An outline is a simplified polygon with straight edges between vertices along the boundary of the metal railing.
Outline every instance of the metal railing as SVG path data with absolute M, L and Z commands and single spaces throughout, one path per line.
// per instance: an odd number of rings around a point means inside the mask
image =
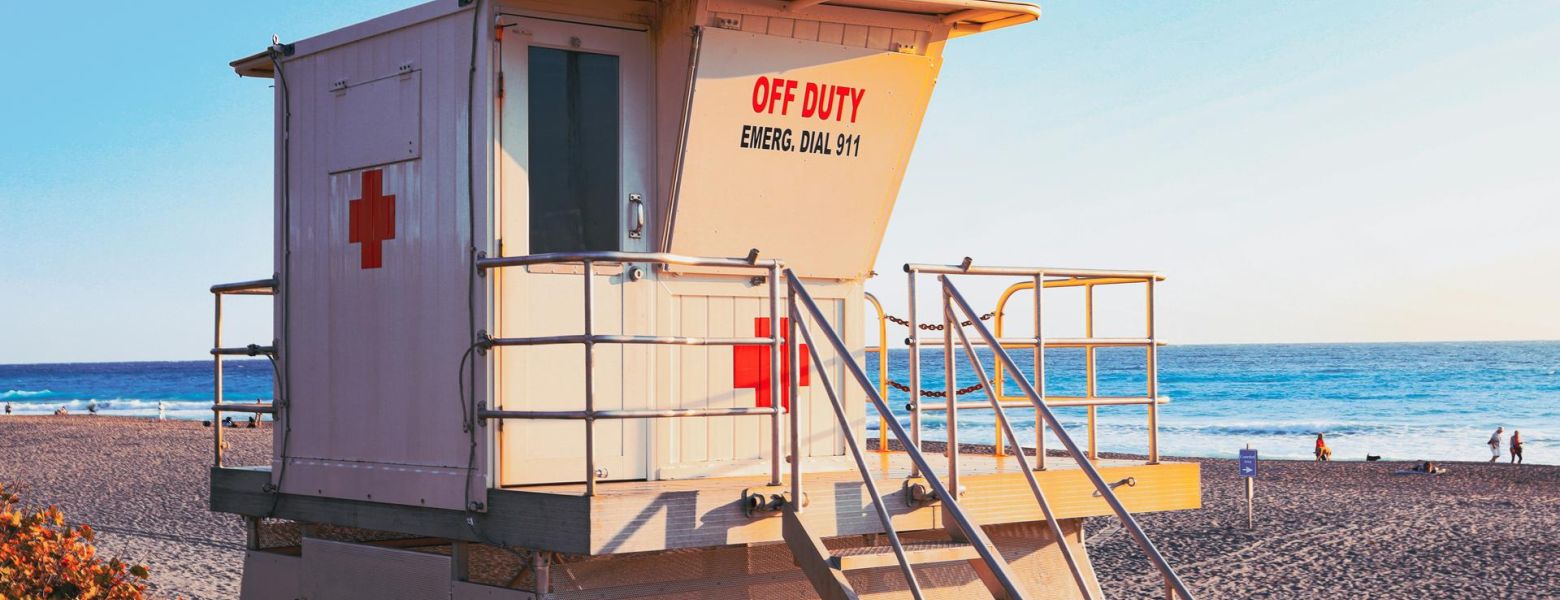
M 787 269 L 786 274 L 789 292 L 790 332 L 787 342 L 791 350 L 792 374 L 796 373 L 798 330 L 817 368 L 818 375 L 870 497 L 875 511 L 892 547 L 913 596 L 919 600 L 923 596 L 918 582 L 858 444 L 838 393 L 828 375 L 811 333 L 806 325 L 808 319 L 818 324 L 824 337 L 881 416 L 891 414 L 885 399 L 852 356 L 852 352 L 827 320 L 801 282 Z M 896 418 L 883 421 L 904 447 L 914 466 L 921 471 L 961 536 L 971 544 L 1009 598 L 1022 598 L 1023 594 L 1016 585 L 1006 563 L 982 529 L 966 514 L 952 490 L 959 489 L 953 479 L 946 485 L 930 466 L 918 446 L 910 444 L 911 438 Z M 792 460 L 791 484 L 792 510 L 800 514 L 804 509 L 799 499 L 803 497 L 803 478 L 800 460 Z M 799 453 L 800 403 L 791 411 L 791 443 L 793 455 Z M 793 375 L 788 382 L 794 395 L 798 381 Z
M 781 393 L 780 357 L 782 344 L 779 289 L 782 262 L 770 259 L 760 260 L 756 249 L 745 258 L 703 258 L 664 253 L 639 253 L 608 251 L 551 253 L 511 257 L 479 258 L 475 267 L 481 271 L 520 266 L 551 264 L 581 264 L 583 273 L 583 333 L 576 335 L 487 338 L 486 345 L 495 347 L 579 344 L 584 347 L 584 410 L 556 411 L 481 409 L 476 412 L 479 419 L 580 420 L 585 422 L 585 495 L 594 496 L 598 477 L 594 444 L 596 420 L 603 419 L 672 418 L 730 416 L 769 416 L 771 420 L 771 485 L 781 485 L 781 424 L 785 397 Z M 696 337 L 599 334 L 595 332 L 593 300 L 596 285 L 592 270 L 594 264 L 627 264 L 631 263 L 725 268 L 765 272 L 769 291 L 770 335 L 766 337 Z M 594 352 L 596 344 L 633 344 L 685 346 L 718 345 L 722 346 L 765 345 L 770 346 L 770 407 L 624 410 L 598 410 L 595 405 Z
M 212 285 L 210 290 L 214 298 L 214 331 L 213 346 L 210 351 L 214 362 L 214 384 L 212 409 L 213 415 L 212 425 L 214 432 L 214 465 L 219 468 L 223 467 L 223 437 L 222 416 L 223 412 L 239 412 L 257 414 L 275 414 L 275 407 L 271 404 L 224 404 L 224 383 L 223 368 L 224 356 L 274 356 L 276 351 L 274 345 L 251 344 L 243 347 L 224 347 L 222 339 L 223 303 L 224 296 L 275 296 L 276 278 L 267 279 Z
M 1159 395 L 1157 381 L 1157 348 L 1165 344 L 1155 334 L 1155 285 L 1165 277 L 1152 273 L 1130 272 L 1093 272 L 1090 276 L 1074 271 L 1045 271 L 1040 278 L 1040 287 L 1033 281 L 1015 283 L 1005 290 L 997 304 L 994 334 L 999 340 L 1003 337 L 1005 305 L 1016 292 L 1035 289 L 1036 321 L 1033 342 L 1011 344 L 1003 343 L 1006 348 L 1034 348 L 1036 352 L 1034 368 L 1035 380 L 1043 391 L 1043 348 L 1082 347 L 1086 353 L 1085 366 L 1085 396 L 1045 396 L 1051 407 L 1078 406 L 1088 407 L 1087 422 L 1088 457 L 1097 458 L 1097 406 L 1147 405 L 1148 414 L 1148 455 L 1150 464 L 1158 462 L 1157 429 L 1157 406 L 1168 403 L 1171 399 Z M 1145 313 L 1145 336 L 1128 344 L 1121 338 L 1082 343 L 1078 340 L 1044 339 L 1038 322 L 1041 291 L 1048 288 L 1082 287 L 1084 291 L 1084 312 L 1085 338 L 1094 339 L 1094 290 L 1099 285 L 1143 284 L 1146 290 Z M 1106 347 L 1139 346 L 1146 348 L 1145 370 L 1146 390 L 1143 396 L 1100 396 L 1097 391 L 1096 348 Z M 1005 392 L 1007 381 L 1002 363 L 995 366 L 995 382 L 999 398 L 1004 402 L 1020 402 L 1027 406 L 1026 399 L 1020 396 L 1008 396 Z M 1040 466 L 1044 466 L 1044 436 L 1046 428 L 1043 423 L 1036 423 L 1036 445 Z M 999 443 L 996 455 L 1004 455 L 1004 449 Z
M 1104 480 L 1092 462 L 1093 457 L 1083 457 L 1078 447 L 1056 417 L 1041 392 L 1027 378 L 995 334 L 977 319 L 972 325 L 998 361 L 1016 375 L 1015 380 L 1040 417 L 1049 425 L 1068 452 L 1143 552 L 1160 573 L 1172 591 L 1187 600 L 1194 598 L 1181 579 L 1116 495 L 1112 486 Z M 957 267 L 921 267 L 922 272 L 936 272 L 941 285 L 945 323 L 957 324 L 956 316 L 959 312 L 975 320 L 976 313 L 950 280 L 948 275 L 968 272 L 967 262 L 962 271 Z M 951 348 L 953 337 L 959 337 L 964 353 L 984 379 L 985 371 L 974 351 L 974 347 L 961 328 L 949 327 L 957 330 L 948 336 L 946 362 L 952 363 Z M 1008 425 L 994 389 L 988 388 L 992 406 L 1010 439 L 1017 447 L 1017 439 Z M 950 475 L 956 473 L 957 446 L 955 442 L 955 421 L 949 418 Z M 1038 485 L 1033 485 L 1033 490 L 1049 521 L 1053 522 L 1048 505 Z M 1074 564 L 1070 564 L 1081 588 L 1087 591 L 1087 585 Z M 1043 274 L 1037 271 L 1033 275 L 1037 286 L 1043 286 Z M 1045 341 L 1037 335 L 1036 344 L 1037 352 L 1043 352 Z M 1040 303 L 1036 300 L 1036 323 L 1040 322 Z M 1064 541 L 1063 548 L 1070 562 L 1072 557 Z M 1023 451 L 1017 451 L 1022 466 Z
M 946 328 L 933 339 L 921 339 L 915 308 L 917 275 L 972 275 L 1022 277 L 1026 279 L 1007 288 L 994 310 L 996 333 L 991 340 L 970 340 L 970 344 L 1005 349 L 1029 349 L 1033 351 L 1033 380 L 1050 407 L 1085 407 L 1087 411 L 1087 457 L 1097 459 L 1097 406 L 1146 405 L 1148 409 L 1148 453 L 1150 465 L 1158 462 L 1157 429 L 1157 407 L 1170 399 L 1158 396 L 1157 373 L 1157 347 L 1164 343 L 1155 336 L 1153 286 L 1164 277 L 1147 271 L 976 266 L 967 261 L 959 265 L 905 264 L 909 284 L 908 337 L 911 403 L 907 407 L 916 444 L 920 443 L 922 412 L 948 412 L 949 446 L 956 446 L 957 410 L 992 408 L 987 403 L 955 402 L 952 395 L 957 386 L 952 366 L 946 374 L 947 400 L 942 406 L 920 402 L 919 348 L 933 344 L 944 346 L 945 356 L 951 358 L 954 335 Z M 1043 328 L 1043 294 L 1035 292 L 1032 306 L 1033 332 L 1028 338 L 1001 337 L 1008 300 L 1019 290 L 1084 287 L 1084 338 L 1047 338 Z M 1096 285 L 1146 284 L 1146 335 L 1140 338 L 1095 337 L 1093 292 Z M 1146 394 L 1142 396 L 1100 396 L 1097 389 L 1096 349 L 1103 347 L 1143 347 L 1149 355 L 1145 363 Z M 1045 349 L 1082 348 L 1085 354 L 1085 396 L 1046 396 Z M 995 385 L 1001 408 L 1029 408 L 1027 397 L 1006 395 L 1007 368 L 999 362 L 988 384 Z M 1036 469 L 1046 469 L 1045 436 L 1047 427 L 1039 418 L 1035 429 Z M 995 453 L 999 456 L 1007 455 L 1000 421 L 995 426 Z M 950 466 L 957 472 L 957 456 L 950 456 Z

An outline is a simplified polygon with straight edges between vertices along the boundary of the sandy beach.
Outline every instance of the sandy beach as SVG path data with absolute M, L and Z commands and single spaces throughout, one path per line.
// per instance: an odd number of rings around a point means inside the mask
M 1560 466 L 1448 463 L 1450 474 L 1437 477 L 1391 475 L 1404 463 L 1264 461 L 1257 491 L 1257 528 L 1245 528 L 1244 491 L 1232 460 L 1181 459 L 1203 463 L 1203 510 L 1141 516 L 1141 522 L 1201 598 L 1447 598 L 1552 597 L 1560 593 L 1560 571 L 1550 562 L 1560 554 Z M 156 597 L 231 598 L 238 594 L 243 538 L 238 518 L 206 510 L 207 471 L 211 460 L 211 432 L 197 422 L 105 417 L 0 417 L 0 479 L 22 493 L 27 503 L 60 505 L 70 518 L 100 530 L 100 551 L 149 565 Z M 1117 599 L 1163 595 L 1131 539 L 1108 518 L 1089 523 L 1090 550 L 1107 594 Z M 231 464 L 261 464 L 269 447 L 269 430 L 229 430 Z

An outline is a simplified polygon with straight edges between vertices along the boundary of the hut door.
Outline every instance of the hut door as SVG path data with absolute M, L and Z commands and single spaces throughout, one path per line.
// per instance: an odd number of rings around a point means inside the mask
M 645 32 L 549 20 L 517 18 L 505 21 L 501 47 L 499 224 L 502 253 L 509 256 L 561 252 L 646 250 L 642 214 L 651 189 L 651 111 L 649 40 Z M 582 334 L 584 326 L 583 277 L 593 278 L 593 329 L 596 334 L 650 334 L 651 280 L 632 281 L 618 265 L 599 265 L 586 275 L 578 265 L 540 265 L 505 270 L 499 274 L 496 329 L 503 338 Z M 496 398 L 503 409 L 514 410 L 577 411 L 586 408 L 586 369 L 582 344 L 499 348 Z M 500 485 L 517 485 L 581 481 L 586 477 L 584 420 L 511 420 L 502 424 Z M 603 344 L 596 347 L 592 380 L 596 410 L 650 408 L 650 347 Z M 594 431 L 595 463 L 601 479 L 640 479 L 647 474 L 647 423 L 642 420 L 597 420 Z

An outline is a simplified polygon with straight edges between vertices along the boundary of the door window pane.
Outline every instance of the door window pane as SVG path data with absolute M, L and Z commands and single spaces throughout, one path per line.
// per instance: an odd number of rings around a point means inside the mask
M 531 253 L 619 249 L 620 215 L 624 212 L 620 196 L 620 125 L 619 60 L 617 56 L 531 46 L 529 50 L 528 110 Z

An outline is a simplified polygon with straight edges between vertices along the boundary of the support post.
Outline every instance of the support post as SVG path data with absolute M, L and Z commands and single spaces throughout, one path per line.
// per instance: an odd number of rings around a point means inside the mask
M 961 496 L 961 487 L 959 463 L 958 413 L 957 382 L 957 372 L 953 339 L 959 324 L 953 313 L 949 296 L 944 290 L 941 305 L 944 328 L 944 341 L 946 425 L 946 447 L 945 451 L 948 461 L 948 485 L 951 498 L 941 499 L 946 503 L 959 501 Z M 999 446 L 1002 442 L 1000 437 L 996 441 Z
M 1086 355 L 1086 396 L 1090 398 L 1097 398 L 1096 347 L 1091 344 L 1086 344 L 1084 348 Z M 1091 405 L 1087 407 L 1087 458 L 1092 461 L 1097 459 L 1097 406 Z M 1091 341 L 1094 337 L 1094 285 L 1085 283 L 1085 337 Z
M 804 509 L 802 475 L 801 423 L 800 419 L 801 405 L 799 394 L 799 375 L 800 377 L 798 338 L 799 314 L 796 304 L 795 282 L 788 277 L 789 293 L 789 320 L 785 337 L 788 368 L 787 384 L 792 402 L 790 408 L 790 445 L 791 477 L 791 504 L 795 513 L 800 514 Z
M 770 485 L 775 486 L 781 485 L 782 420 L 783 402 L 781 374 L 780 361 L 782 354 L 782 339 L 783 331 L 779 305 L 779 287 L 780 270 L 778 264 L 773 264 L 769 270 L 769 303 L 770 325 L 769 334 L 771 338 L 770 357 L 770 395 L 773 412 L 771 420 L 771 454 L 772 460 Z
M 214 408 L 212 424 L 214 432 L 214 463 L 217 468 L 223 468 L 223 444 L 222 415 L 221 411 Z M 214 406 L 222 404 L 224 396 L 223 383 L 223 355 L 217 352 L 213 355 L 214 365 L 214 391 L 213 402 Z M 214 327 L 213 348 L 222 348 L 222 294 L 214 291 Z
M 583 326 L 584 333 L 585 413 L 586 490 L 585 496 L 595 496 L 597 473 L 595 463 L 594 432 L 595 414 L 593 373 L 594 361 L 593 296 L 594 288 L 592 261 L 586 260 L 582 262 L 584 275 L 583 294 L 584 309 Z
M 457 540 L 452 542 L 451 549 L 451 577 L 453 581 L 469 582 L 469 548 L 467 542 Z
M 910 443 L 915 446 L 916 451 L 921 451 L 921 418 L 922 414 L 920 398 L 921 384 L 919 364 L 920 351 L 916 303 L 916 270 L 907 266 L 908 293 L 907 328 L 908 359 L 909 395 L 911 428 L 910 433 Z M 919 466 L 913 463 L 909 474 L 912 478 L 920 476 Z
M 1157 440 L 1158 419 L 1157 343 L 1155 317 L 1155 278 L 1149 277 L 1146 283 L 1146 336 L 1149 342 L 1146 351 L 1146 370 L 1147 394 L 1149 401 L 1147 405 L 1148 464 L 1159 464 L 1159 454 Z
M 1036 273 L 1033 279 L 1034 292 L 1033 309 L 1035 348 L 1033 354 L 1035 386 L 1043 399 L 1047 391 L 1045 364 L 1045 348 L 1043 330 L 1042 296 L 1044 277 L 1043 273 Z M 1047 427 L 1046 421 L 1036 414 L 1035 419 L 1035 431 L 1036 465 L 1035 470 L 1042 471 L 1046 469 L 1046 459 L 1045 438 Z

